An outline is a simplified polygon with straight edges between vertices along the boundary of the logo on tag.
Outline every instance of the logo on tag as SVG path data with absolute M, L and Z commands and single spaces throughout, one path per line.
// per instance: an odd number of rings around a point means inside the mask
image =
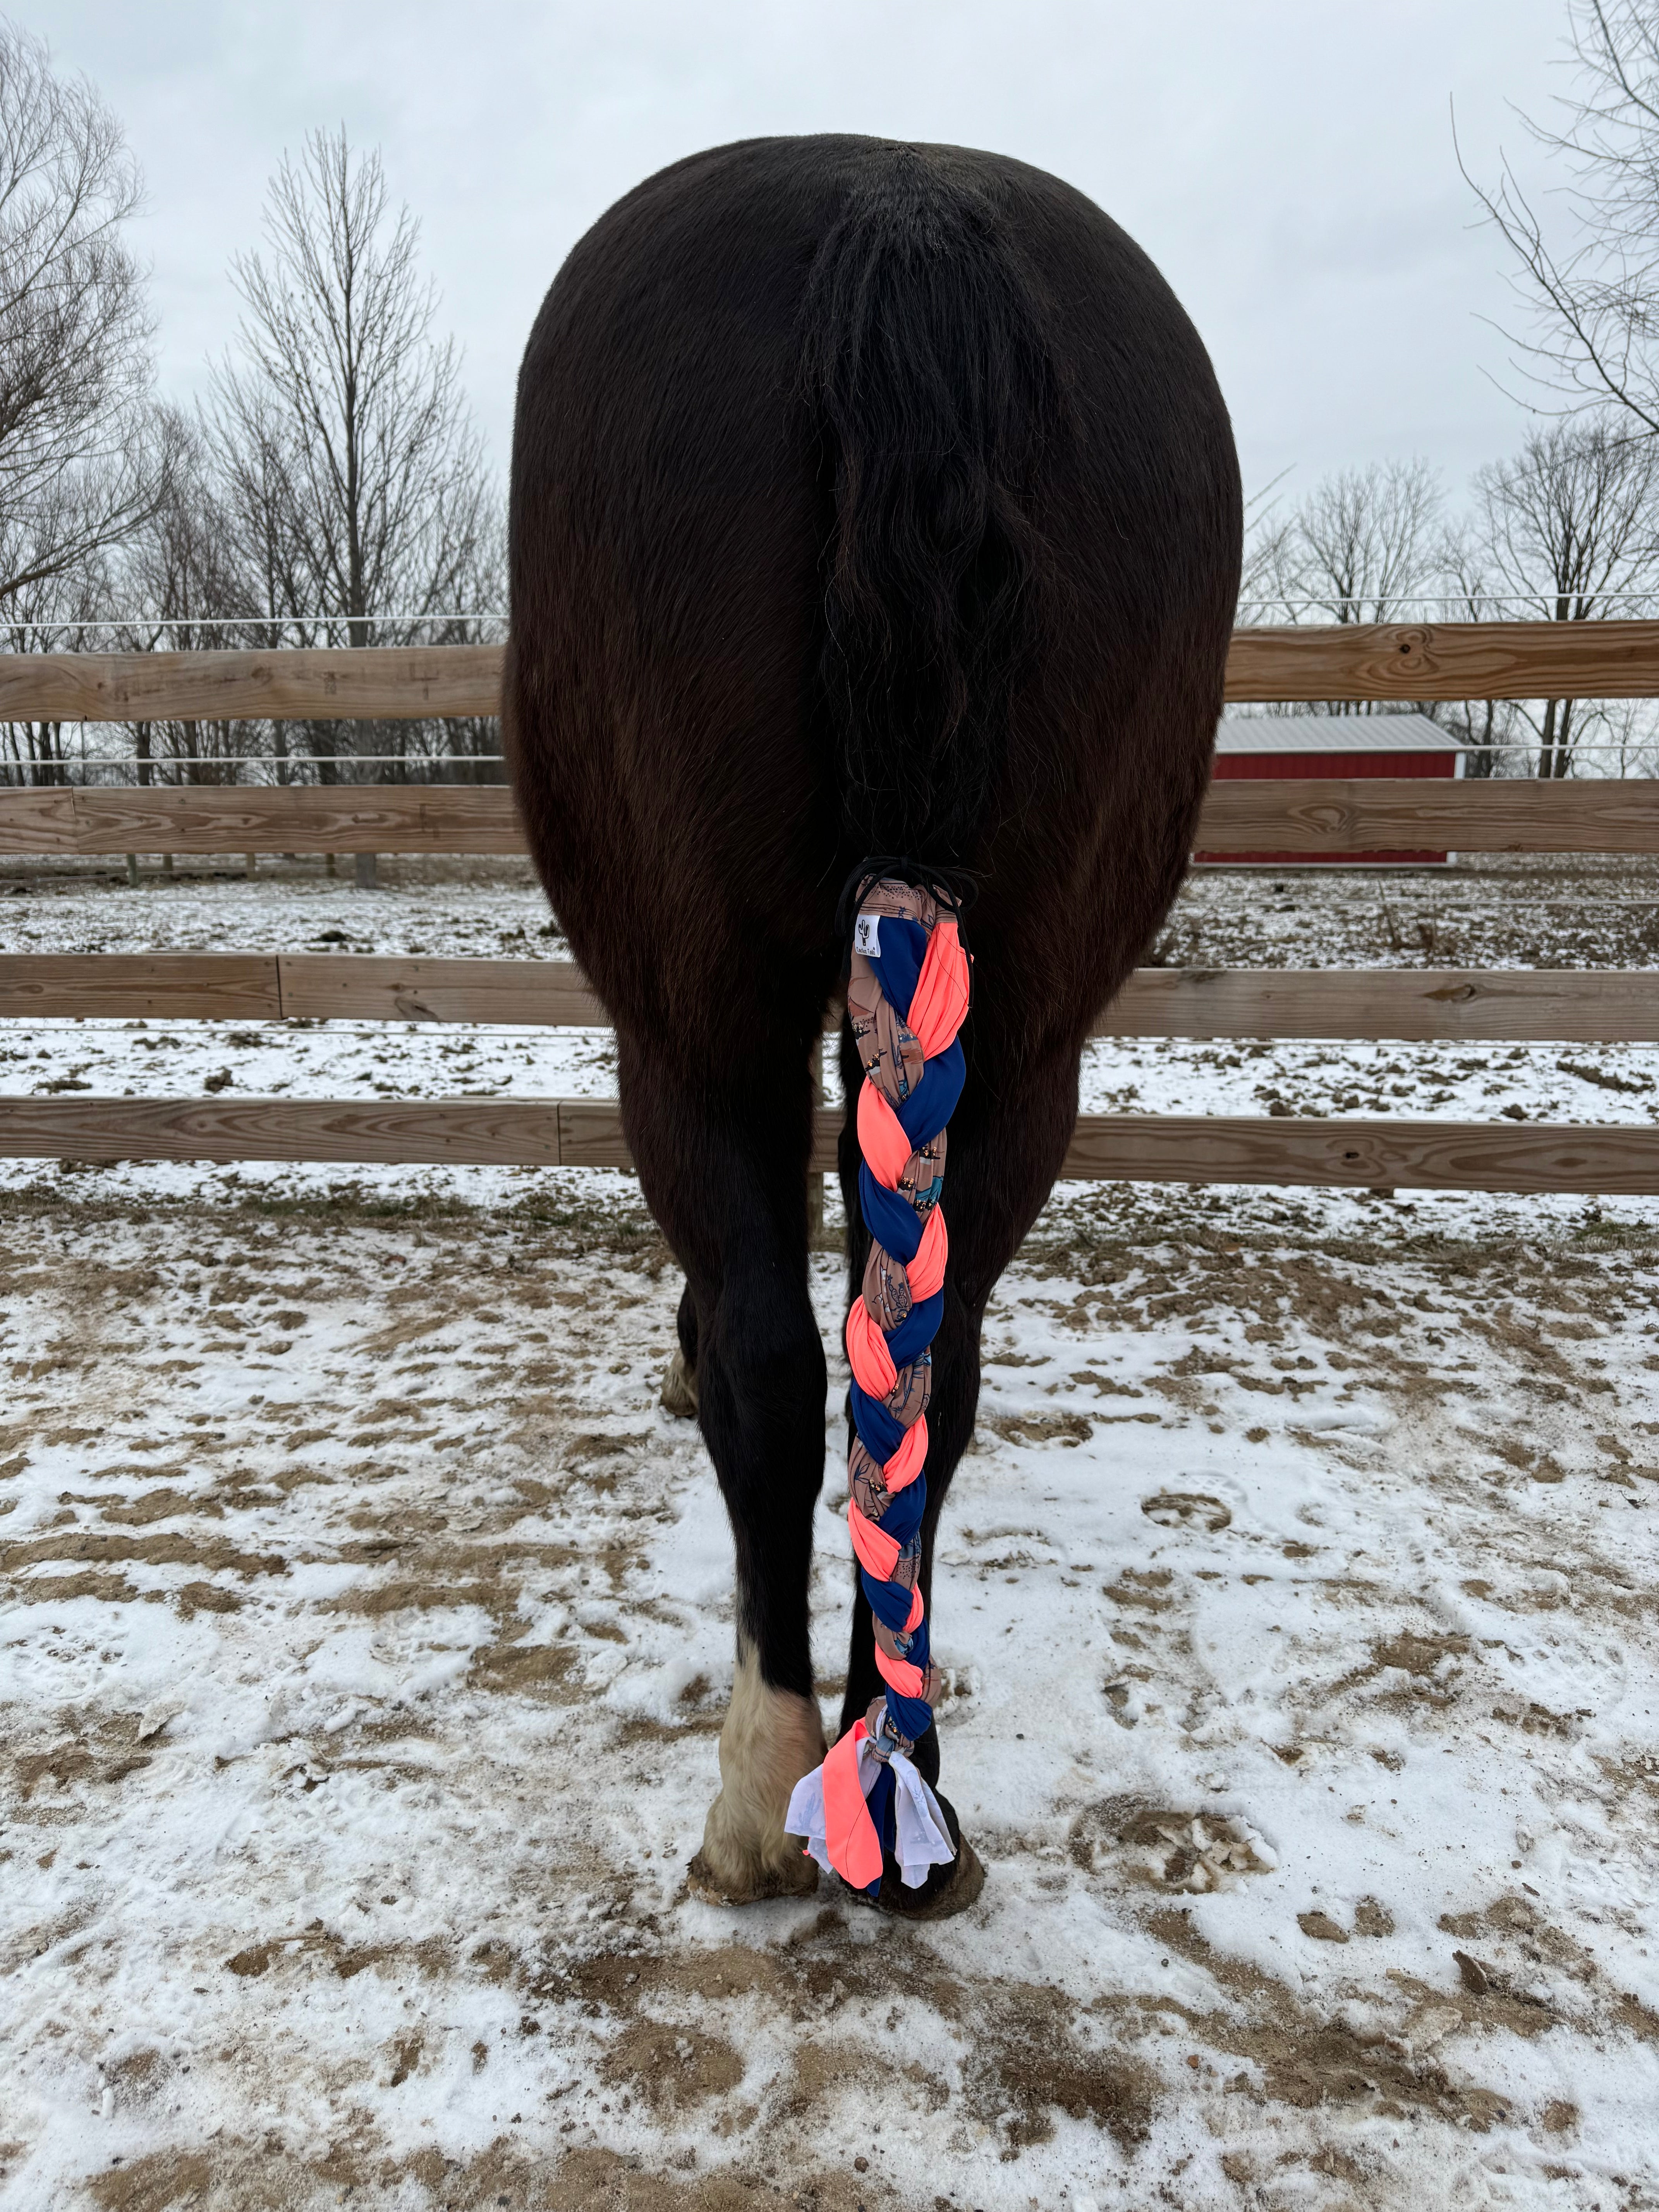
M 855 932 L 855 949 L 866 957 L 878 958 L 881 957 L 879 941 L 879 916 L 861 913 L 857 919 Z

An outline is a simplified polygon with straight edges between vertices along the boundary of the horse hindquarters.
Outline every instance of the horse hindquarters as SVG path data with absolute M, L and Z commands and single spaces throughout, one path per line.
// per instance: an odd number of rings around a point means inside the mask
M 805 1293 L 806 1056 L 842 953 L 833 921 L 836 890 L 865 854 L 909 851 L 927 869 L 958 862 L 976 876 L 977 1007 L 967 1024 L 968 1084 L 950 1133 L 951 1260 L 938 1340 L 923 1573 L 945 1486 L 972 1426 L 980 1313 L 1060 1164 L 1087 1025 L 1135 961 L 1177 884 L 1214 726 L 1237 561 L 1237 486 L 1224 412 L 1197 337 L 1144 256 L 1078 193 L 1021 165 L 957 149 L 821 139 L 761 142 L 693 157 L 630 193 L 574 251 L 540 317 L 522 371 L 514 443 L 506 733 L 530 844 L 574 951 L 618 1024 L 623 1114 L 645 1190 L 689 1279 L 681 1333 L 738 1552 L 738 1686 L 722 1748 L 726 1783 L 704 1854 L 733 1896 L 786 1879 L 779 1788 L 816 1756 L 805 1613 L 811 1506 L 822 1478 L 822 1358 Z M 866 1632 L 849 1680 L 870 1674 Z

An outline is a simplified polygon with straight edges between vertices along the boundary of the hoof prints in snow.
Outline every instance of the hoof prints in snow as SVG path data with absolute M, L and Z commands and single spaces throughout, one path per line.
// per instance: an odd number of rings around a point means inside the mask
M 8 2187 L 25 2204 L 423 2203 L 820 2205 L 1230 2203 L 1249 2189 L 1324 2202 L 1607 2204 L 1612 2171 L 1652 2186 L 1656 1732 L 1652 1723 L 1656 1309 L 1647 1232 L 1611 1224 L 1453 1240 L 1397 1207 L 1284 1218 L 1277 1201 L 1099 1198 L 1060 1210 L 994 1302 L 981 1437 L 951 1498 L 936 1586 L 945 1784 L 990 1872 L 980 1903 L 946 1927 L 899 1929 L 819 1898 L 731 1912 L 690 1899 L 682 1876 L 717 1782 L 715 1735 L 732 1663 L 729 1545 L 696 1432 L 656 1408 L 679 1281 L 649 1237 L 503 1213 L 82 1198 L 81 1181 L 15 1207 L 0 1244 L 1 1444 Z M 849 1567 L 830 1481 L 819 1512 L 815 1644 L 827 1705 L 845 1658 Z M 826 1255 L 814 1281 L 831 1342 L 840 1270 Z M 845 1377 L 832 1370 L 825 1442 L 834 1467 Z

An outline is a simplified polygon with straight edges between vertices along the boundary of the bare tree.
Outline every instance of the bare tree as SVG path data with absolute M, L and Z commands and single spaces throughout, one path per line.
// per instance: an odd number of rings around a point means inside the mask
M 286 618 L 288 642 L 387 643 L 433 634 L 428 626 L 390 623 L 391 616 L 431 617 L 466 605 L 488 565 L 496 502 L 460 382 L 458 349 L 434 336 L 437 296 L 417 267 L 418 227 L 406 206 L 392 211 L 379 153 L 355 155 L 343 131 L 310 136 L 297 162 L 286 160 L 271 185 L 265 217 L 266 252 L 237 258 L 232 277 L 244 308 L 235 349 L 216 370 L 207 422 L 244 568 L 268 617 Z M 339 726 L 307 726 L 310 748 L 328 754 Z M 421 744 L 419 732 L 401 725 L 388 742 L 400 750 Z
M 160 502 L 122 550 L 116 571 L 115 595 L 127 616 L 115 633 L 122 649 L 138 651 L 210 649 L 258 641 L 256 599 L 238 562 L 231 520 L 198 426 L 178 410 L 166 410 L 165 432 L 176 456 Z M 240 760 L 260 750 L 266 726 L 258 723 L 171 720 L 131 725 L 139 784 L 161 778 L 190 784 L 235 781 Z
M 1659 434 L 1659 11 L 1650 0 L 1569 0 L 1567 28 L 1575 89 L 1559 102 L 1557 123 L 1520 118 L 1532 141 L 1565 169 L 1561 218 L 1551 223 L 1529 199 L 1506 161 L 1495 187 L 1464 175 L 1514 257 L 1513 283 L 1528 314 L 1530 336 L 1510 331 L 1523 373 L 1555 393 L 1567 410 L 1615 404 L 1645 434 Z
M 1324 478 L 1295 511 L 1286 549 L 1289 586 L 1329 619 L 1342 623 L 1385 622 L 1395 618 L 1401 602 L 1421 592 L 1434 563 L 1433 532 L 1442 501 L 1437 473 L 1425 459 L 1419 459 L 1337 472 Z
M 139 205 L 142 184 L 118 122 L 88 82 L 57 76 L 44 43 L 0 20 L 0 602 L 88 564 L 127 534 L 153 508 L 164 480 L 168 447 L 150 433 L 151 326 L 141 270 L 122 240 L 122 226 Z
M 1244 500 L 1245 540 L 1239 595 L 1240 607 L 1274 609 L 1286 564 L 1286 545 L 1294 522 L 1283 508 L 1280 488 L 1292 471 L 1286 466 Z
M 1619 596 L 1650 585 L 1659 552 L 1659 445 L 1647 436 L 1630 434 L 1618 418 L 1605 411 L 1601 417 L 1545 424 L 1530 430 L 1517 456 L 1480 470 L 1474 479 L 1474 530 L 1485 574 L 1507 608 L 1553 622 L 1586 622 L 1618 611 Z M 1538 775 L 1559 779 L 1571 773 L 1575 747 L 1606 718 L 1599 702 L 1562 699 L 1517 703 L 1516 709 L 1538 741 Z
M 101 550 L 89 552 L 73 566 L 22 582 L 0 600 L 0 648 L 19 653 L 34 652 L 65 653 L 79 649 L 92 633 L 85 627 L 106 620 L 113 601 L 108 554 Z M 15 785 L 63 785 L 73 781 L 70 738 L 78 726 L 46 719 L 0 722 L 0 782 Z
M 1443 582 L 1449 587 L 1445 602 L 1462 621 L 1479 622 L 1503 619 L 1509 611 L 1491 546 L 1474 516 L 1466 514 L 1456 517 L 1442 536 L 1437 562 Z M 1517 711 L 1516 702 L 1489 700 L 1436 702 L 1434 717 L 1455 732 L 1467 746 L 1463 772 L 1471 777 L 1489 778 L 1502 774 L 1511 748 Z
M 1598 702 L 1598 726 L 1601 730 L 1603 757 L 1608 759 L 1612 773 L 1620 777 L 1653 776 L 1659 757 L 1659 716 L 1656 715 L 1654 701 L 1648 699 Z
M 1443 499 L 1437 473 L 1425 459 L 1335 472 L 1322 479 L 1280 524 L 1267 520 L 1253 550 L 1254 586 L 1259 598 L 1277 599 L 1288 618 L 1352 623 L 1389 622 L 1433 580 L 1437 562 L 1437 523 Z M 1374 702 L 1328 702 L 1331 713 L 1376 712 Z

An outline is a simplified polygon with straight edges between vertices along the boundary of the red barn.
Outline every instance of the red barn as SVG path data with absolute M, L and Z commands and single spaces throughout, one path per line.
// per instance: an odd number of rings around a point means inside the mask
M 1213 778 L 1455 777 L 1463 774 L 1463 748 L 1460 740 L 1421 714 L 1407 713 L 1346 715 L 1224 715 L 1218 732 Z M 1261 863 L 1276 866 L 1338 863 L 1445 863 L 1448 853 L 1425 849 L 1372 852 L 1361 856 L 1322 855 L 1269 851 L 1194 854 L 1198 862 Z

